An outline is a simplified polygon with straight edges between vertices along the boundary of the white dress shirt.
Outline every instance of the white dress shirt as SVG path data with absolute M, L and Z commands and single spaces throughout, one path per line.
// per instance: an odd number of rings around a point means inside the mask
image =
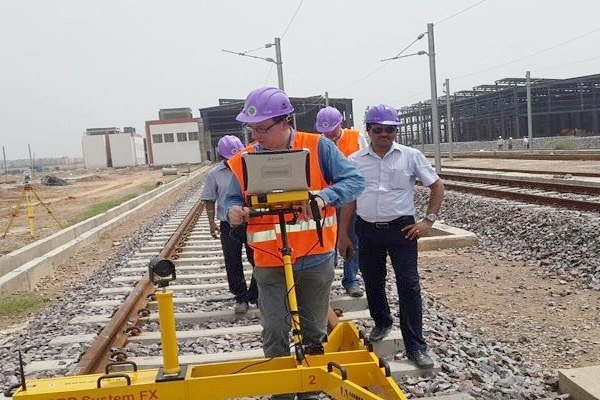
M 370 145 L 350 155 L 349 160 L 355 164 L 365 179 L 365 189 L 356 201 L 357 206 L 356 212 L 359 217 L 368 222 L 389 222 L 401 216 L 414 216 L 416 212 L 414 201 L 414 187 L 416 179 L 420 180 L 424 186 L 429 186 L 439 179 L 437 173 L 423 154 L 419 150 L 393 142 L 387 153 L 381 159 L 374 151 Z

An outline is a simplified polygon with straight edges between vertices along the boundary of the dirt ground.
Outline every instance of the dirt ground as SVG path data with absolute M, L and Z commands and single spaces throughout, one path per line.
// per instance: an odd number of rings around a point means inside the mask
M 506 344 L 519 353 L 523 359 L 540 364 L 545 369 L 555 369 L 579 367 L 600 364 L 600 291 L 574 289 L 570 283 L 557 279 L 543 279 L 536 275 L 534 265 L 498 259 L 495 255 L 484 253 L 474 248 L 420 252 L 420 266 L 423 290 L 462 318 L 473 331 Z
M 154 188 L 159 184 L 166 183 L 178 177 L 177 175 L 163 175 L 162 170 L 145 167 L 134 167 L 130 168 L 89 170 L 55 171 L 50 173 L 38 174 L 32 177 L 30 191 L 23 183 L 23 175 L 1 175 L 0 181 L 0 238 L 0 256 L 23 246 L 50 235 L 61 229 L 59 225 L 66 226 L 77 222 L 92 206 L 106 202 L 122 199 L 128 196 L 137 195 Z M 62 186 L 48 186 L 41 183 L 42 179 L 48 175 L 63 180 L 69 184 Z M 32 213 L 33 230 L 30 226 L 28 213 Z
M 539 363 L 543 368 L 554 369 L 600 364 L 600 292 L 574 290 L 568 283 L 555 280 L 544 280 L 536 276 L 532 266 L 498 259 L 492 254 L 486 254 L 477 249 L 453 249 L 420 253 L 420 262 L 424 290 L 465 320 L 473 331 L 509 344 L 526 359 Z M 35 190 L 48 205 L 54 215 L 61 221 L 76 219 L 89 205 L 139 192 L 177 176 L 162 176 L 162 171 L 143 168 L 73 174 L 74 184 L 66 186 L 46 187 L 35 182 Z M 93 273 L 150 215 L 142 214 L 138 216 L 139 224 L 131 223 L 116 228 L 103 238 L 98 245 L 83 251 L 68 261 L 68 273 L 60 273 L 66 266 L 58 266 L 59 273 L 63 278 L 58 282 L 50 278 L 41 282 L 38 292 L 53 299 L 72 283 L 63 277 L 82 280 Z M 1 254 L 33 241 L 29 234 L 26 215 L 15 219 L 5 239 L 0 239 Z M 0 227 L 5 227 L 12 207 L 17 203 L 22 191 L 22 184 L 0 184 Z M 36 238 L 44 237 L 59 229 L 45 211 L 35 205 L 35 218 Z M 0 319 L 0 328 L 19 328 L 29 315 Z

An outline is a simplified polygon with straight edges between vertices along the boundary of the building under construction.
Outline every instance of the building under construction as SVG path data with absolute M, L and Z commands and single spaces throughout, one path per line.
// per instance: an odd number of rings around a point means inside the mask
M 492 84 L 476 86 L 471 90 L 463 90 L 450 95 L 450 111 L 453 142 L 490 141 L 502 137 L 521 138 L 528 135 L 527 87 L 525 78 L 504 78 Z M 597 135 L 600 131 L 600 74 L 567 79 L 530 79 L 530 90 L 533 137 L 547 137 L 565 135 Z M 432 112 L 431 101 L 424 101 L 398 110 L 400 121 L 400 142 L 409 145 L 424 143 L 433 143 L 431 119 Z M 438 102 L 438 111 L 440 119 L 441 142 L 448 142 L 448 118 L 446 97 L 439 97 Z
M 219 106 L 199 109 L 200 115 L 199 132 L 203 133 L 203 141 L 205 145 L 202 156 L 203 160 L 215 160 L 215 148 L 219 139 L 225 135 L 236 135 L 245 143 L 251 142 L 250 133 L 244 128 L 244 124 L 236 121 L 236 117 L 243 107 L 245 100 L 237 99 L 219 99 Z M 344 127 L 351 127 L 355 124 L 352 105 L 352 99 L 340 98 L 326 98 L 322 95 L 302 98 L 289 97 L 294 108 L 293 123 L 298 131 L 315 132 L 315 121 L 317 112 L 327 104 L 336 108 L 344 115 Z

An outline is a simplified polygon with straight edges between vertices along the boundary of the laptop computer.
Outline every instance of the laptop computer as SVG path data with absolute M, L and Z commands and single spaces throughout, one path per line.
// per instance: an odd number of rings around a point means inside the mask
M 310 186 L 309 153 L 308 149 L 297 149 L 299 150 L 253 152 L 245 152 L 241 155 L 242 161 L 246 193 L 250 195 L 262 195 L 272 193 L 279 193 L 303 190 L 308 190 Z

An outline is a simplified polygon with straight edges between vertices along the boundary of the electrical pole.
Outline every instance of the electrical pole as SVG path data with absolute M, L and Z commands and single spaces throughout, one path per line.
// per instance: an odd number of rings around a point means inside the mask
M 437 98 L 436 76 L 435 57 L 434 37 L 433 30 L 433 23 L 427 23 L 428 33 L 428 45 L 429 43 L 428 51 L 430 71 L 431 92 L 432 112 L 432 130 L 434 143 L 435 161 L 435 169 L 437 173 L 441 172 L 440 140 L 440 131 Z
M 282 64 L 280 38 L 274 38 L 274 43 L 268 43 L 264 45 L 265 48 L 269 48 L 275 45 L 276 55 L 276 59 L 269 57 L 261 57 L 253 55 L 247 54 L 249 52 L 237 52 L 223 49 L 222 51 L 225 52 L 242 56 L 251 57 L 251 58 L 260 59 L 276 64 L 277 68 L 278 76 L 278 86 L 280 90 L 284 91 L 284 86 Z
M 325 92 L 325 105 L 326 107 L 329 106 L 329 97 L 328 92 Z
M 421 143 L 421 152 L 424 153 L 425 151 L 424 142 L 425 140 L 424 129 L 423 110 L 422 106 L 420 101 L 419 106 L 419 139 Z
M 531 90 L 530 71 L 526 71 L 526 85 L 527 107 L 527 112 L 528 130 L 529 152 L 533 152 L 533 143 L 532 138 L 533 140 L 532 123 L 532 113 L 531 94 Z
M 268 43 L 263 46 L 266 48 L 275 47 L 276 55 L 275 61 L 272 57 L 262 57 L 246 54 L 249 52 L 239 52 L 231 51 L 223 49 L 222 51 L 229 53 L 253 58 L 260 59 L 276 64 L 278 76 L 278 88 L 284 92 L 284 86 L 282 60 L 280 38 L 274 38 L 274 43 Z M 296 127 L 296 117 L 293 113 L 293 126 Z
M 276 53 L 276 61 L 275 61 L 277 68 L 279 89 L 283 91 L 284 91 L 284 86 L 283 75 L 282 64 L 281 51 L 280 38 L 276 37 L 274 40 L 275 47 Z
M 449 79 L 445 79 L 446 103 L 446 112 L 447 112 L 446 116 L 447 124 L 446 123 L 447 130 L 449 150 L 449 157 L 450 161 L 453 161 L 452 130 L 452 122 L 451 111 L 450 94 Z
M 30 171 L 31 177 L 33 177 L 34 171 L 34 166 L 31 151 L 31 146 L 32 145 L 28 144 L 29 157 L 30 161 Z
M 274 45 L 276 52 L 276 58 L 277 59 L 273 60 L 270 58 L 265 59 L 270 62 L 274 62 L 277 66 L 278 80 L 278 86 L 280 90 L 285 91 L 284 86 L 283 74 L 282 63 L 281 49 L 280 38 L 276 37 L 274 40 L 274 44 L 266 44 L 265 47 L 268 48 Z M 292 118 L 292 123 L 295 130 L 297 124 L 296 119 L 296 115 L 297 114 L 293 113 Z
M 4 174 L 8 176 L 7 163 L 5 152 L 5 148 L 3 144 L 2 148 L 3 152 L 4 169 Z

